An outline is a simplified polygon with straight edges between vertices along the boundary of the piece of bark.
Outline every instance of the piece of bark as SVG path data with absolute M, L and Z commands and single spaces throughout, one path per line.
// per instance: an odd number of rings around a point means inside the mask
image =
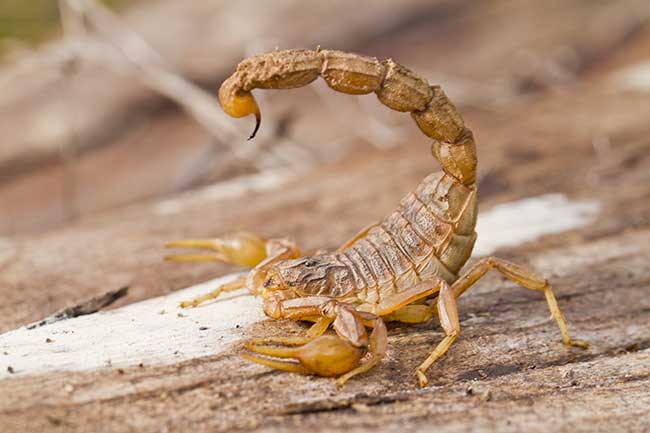
M 42 326 L 49 325 L 56 322 L 85 315 L 89 315 L 109 306 L 119 299 L 127 295 L 128 287 L 123 287 L 117 290 L 107 292 L 102 295 L 96 296 L 84 302 L 73 306 L 67 307 L 56 313 L 42 320 L 26 326 L 27 329 L 33 329 Z

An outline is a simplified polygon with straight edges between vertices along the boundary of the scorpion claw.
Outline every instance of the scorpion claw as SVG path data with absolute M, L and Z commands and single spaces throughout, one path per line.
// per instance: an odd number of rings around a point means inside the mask
M 249 361 L 266 366 L 272 368 L 280 370 L 304 374 L 309 374 L 310 372 L 300 364 L 296 362 L 281 360 L 265 357 L 259 356 L 254 354 L 246 353 L 242 353 L 241 357 Z
M 214 253 L 206 254 L 197 254 L 173 255 L 165 257 L 165 261 L 184 262 L 211 261 L 230 263 L 247 267 L 254 267 L 266 257 L 266 241 L 256 235 L 246 232 L 227 234 L 220 238 L 208 239 L 192 239 L 175 241 L 165 244 L 166 248 L 174 247 L 206 249 L 215 251 Z
M 366 353 L 365 349 L 356 347 L 335 335 L 323 335 L 301 346 L 295 347 L 284 345 L 259 344 L 254 340 L 246 344 L 245 349 L 251 353 L 245 352 L 240 355 L 247 360 L 278 369 L 282 370 L 307 374 L 314 374 L 326 377 L 336 377 L 348 372 L 358 366 L 361 359 Z

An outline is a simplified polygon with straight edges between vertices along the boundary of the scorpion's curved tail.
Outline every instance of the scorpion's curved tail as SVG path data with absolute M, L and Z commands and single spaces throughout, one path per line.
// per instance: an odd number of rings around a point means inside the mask
M 255 89 L 285 89 L 306 86 L 321 75 L 331 89 L 348 94 L 364 94 L 375 92 L 382 103 L 392 109 L 402 112 L 409 112 L 423 133 L 434 140 L 432 151 L 435 157 L 439 160 L 444 171 L 466 185 L 475 183 L 477 159 L 473 135 L 465 125 L 459 113 L 439 86 L 432 86 L 424 79 L 390 59 L 382 60 L 339 51 L 317 49 L 276 51 L 246 59 L 239 64 L 235 73 L 224 82 L 219 91 L 219 100 L 226 113 L 234 117 L 241 117 L 254 114 L 257 120 L 256 126 L 251 138 L 256 134 L 261 120 L 259 108 L 250 90 Z

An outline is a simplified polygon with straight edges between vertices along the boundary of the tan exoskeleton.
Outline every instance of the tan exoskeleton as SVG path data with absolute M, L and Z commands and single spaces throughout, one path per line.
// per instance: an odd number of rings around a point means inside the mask
M 332 89 L 349 94 L 375 93 L 382 104 L 401 112 L 409 112 L 423 133 L 433 139 L 432 152 L 444 170 L 428 176 L 400 202 L 399 207 L 380 222 L 370 225 L 335 251 L 303 257 L 295 244 L 286 239 L 265 240 L 250 233 L 237 233 L 210 240 L 191 240 L 172 242 L 168 246 L 214 249 L 212 254 L 170 256 L 167 260 L 178 261 L 212 260 L 253 267 L 249 274 L 192 301 L 182 303 L 182 307 L 195 306 L 222 293 L 246 287 L 264 299 L 264 312 L 271 318 L 315 321 L 304 338 L 254 339 L 247 343 L 244 358 L 282 370 L 338 377 L 337 386 L 378 364 L 387 351 L 386 320 L 422 324 L 437 315 L 446 335 L 416 371 L 420 386 L 427 386 L 426 370 L 447 351 L 460 332 L 456 300 L 490 269 L 496 269 L 506 277 L 528 289 L 544 292 L 551 313 L 558 325 L 565 344 L 587 348 L 587 344 L 572 339 L 551 287 L 545 279 L 522 267 L 494 257 L 481 259 L 463 274 L 459 272 L 470 256 L 477 236 L 475 230 L 477 211 L 476 170 L 477 161 L 473 135 L 442 90 L 390 59 L 381 60 L 343 52 L 317 49 L 277 51 L 244 60 L 220 88 L 219 99 L 224 111 L 235 118 L 255 114 L 257 121 L 253 137 L 260 124 L 260 111 L 251 91 L 255 89 L 285 89 L 305 86 L 321 76 Z M 336 334 L 325 334 L 331 325 Z M 373 329 L 368 336 L 366 327 Z

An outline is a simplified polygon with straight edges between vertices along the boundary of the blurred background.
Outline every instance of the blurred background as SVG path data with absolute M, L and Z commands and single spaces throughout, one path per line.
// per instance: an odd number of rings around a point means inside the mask
M 321 82 L 298 90 L 257 92 L 265 119 L 257 140 L 245 141 L 253 125 L 252 119 L 234 120 L 224 117 L 215 101 L 216 89 L 243 57 L 277 48 L 334 48 L 394 59 L 443 87 L 474 129 L 479 142 L 481 178 L 485 193 L 505 186 L 495 166 L 499 141 L 523 140 L 506 158 L 510 164 L 545 155 L 550 125 L 561 117 L 575 116 L 575 128 L 554 127 L 550 137 L 578 143 L 582 152 L 601 155 L 616 145 L 608 128 L 616 113 L 603 107 L 601 121 L 580 125 L 584 117 L 572 109 L 573 98 L 560 96 L 579 86 L 605 86 L 608 92 L 622 92 L 644 101 L 650 88 L 648 59 L 650 6 L 647 1 L 445 1 L 401 0 L 389 2 L 323 2 L 283 1 L 261 2 L 142 0 L 1 0 L 0 5 L 0 237 L 49 230 L 91 214 L 145 200 L 163 199 L 179 192 L 247 176 L 273 177 L 273 173 L 304 173 L 331 162 L 361 160 L 370 152 L 381 152 L 401 146 L 428 148 L 427 140 L 420 138 L 409 117 L 387 111 L 373 96 L 353 97 L 333 93 Z M 517 126 L 522 134 L 511 133 L 516 116 L 549 95 L 558 95 L 536 120 Z M 489 129 L 486 145 L 482 141 L 482 129 Z M 535 139 L 540 129 L 544 138 Z

